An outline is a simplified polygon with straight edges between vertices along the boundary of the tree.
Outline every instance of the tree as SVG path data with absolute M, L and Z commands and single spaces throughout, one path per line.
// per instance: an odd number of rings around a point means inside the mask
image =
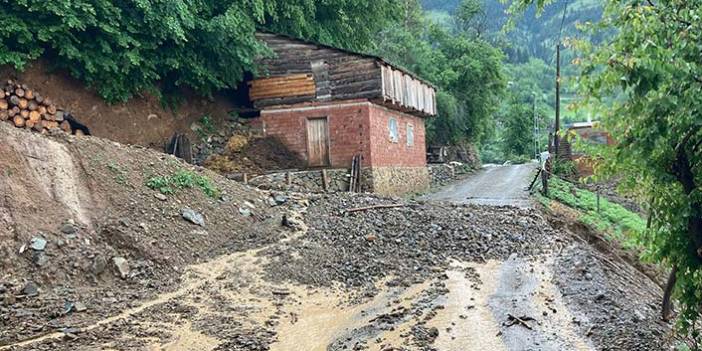
M 58 0 L 52 1 L 28 0 L 3 0 L 0 9 L 0 65 L 11 65 L 20 70 L 34 60 L 44 57 L 56 67 L 64 69 L 94 88 L 108 101 L 123 101 L 140 92 L 173 91 L 180 87 L 188 87 L 205 96 L 219 89 L 234 87 L 241 81 L 244 72 L 255 70 L 255 58 L 266 54 L 265 48 L 255 39 L 254 32 L 260 27 L 352 49 L 363 50 L 373 48 L 374 34 L 396 19 L 398 2 L 394 0 L 333 0 L 319 1 L 297 0 L 174 0 L 170 1 L 144 0 L 111 1 L 107 0 Z
M 502 124 L 502 129 L 504 130 L 504 134 L 501 140 L 501 145 L 505 156 L 510 159 L 515 158 L 532 156 L 534 151 L 533 117 L 534 113 L 533 109 L 513 95 L 507 105 L 506 116 Z
M 494 116 L 506 85 L 502 64 L 503 56 L 501 51 L 477 36 L 472 32 L 450 31 L 427 20 L 419 8 L 414 6 L 415 11 L 407 14 L 408 18 L 382 32 L 378 53 L 393 62 L 405 67 L 437 85 L 440 92 L 437 96 L 438 117 L 428 120 L 428 138 L 430 144 L 456 144 L 468 141 L 478 143 L 490 130 L 494 122 Z M 419 23 L 419 25 L 405 25 L 405 23 Z
M 702 86 L 702 43 L 700 36 L 702 25 L 698 19 L 702 14 L 702 3 L 698 1 L 662 0 L 654 2 L 619 1 L 609 0 L 607 8 L 607 17 L 604 23 L 618 29 L 613 41 L 598 48 L 584 61 L 582 82 L 590 102 L 596 105 L 604 116 L 605 126 L 619 143 L 609 156 L 608 171 L 626 174 L 631 182 L 644 189 L 648 197 L 653 199 L 650 212 L 652 227 L 639 238 L 646 249 L 647 257 L 677 267 L 677 295 L 683 304 L 682 325 L 689 328 L 699 319 L 702 285 L 702 179 L 702 97 L 699 93 Z M 581 48 L 587 49 L 587 44 L 581 44 Z

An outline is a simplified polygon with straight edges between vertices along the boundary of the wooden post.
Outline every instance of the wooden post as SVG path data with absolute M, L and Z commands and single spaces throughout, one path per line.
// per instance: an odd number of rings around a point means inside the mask
M 323 189 L 325 192 L 329 190 L 329 179 L 327 178 L 327 174 L 326 169 L 322 169 L 321 173 L 322 179 Z
M 246 186 L 248 183 L 248 177 L 247 173 L 244 173 L 243 176 L 243 182 Z
M 291 174 L 290 172 L 286 172 L 286 183 L 288 187 L 290 187 L 292 183 Z
M 556 124 L 554 127 L 554 134 L 553 145 L 556 152 L 556 158 L 558 158 L 558 153 L 560 145 L 561 114 L 561 43 L 556 44 Z
M 597 212 L 600 213 L 600 208 L 601 210 L 600 203 L 600 194 L 598 190 L 597 195 Z

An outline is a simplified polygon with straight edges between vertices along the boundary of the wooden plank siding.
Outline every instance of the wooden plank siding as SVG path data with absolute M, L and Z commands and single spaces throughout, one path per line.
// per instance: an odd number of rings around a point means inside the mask
M 393 67 L 378 57 L 356 53 L 271 33 L 259 32 L 256 37 L 265 43 L 273 53 L 273 57 L 262 59 L 257 62 L 263 71 L 260 77 L 250 82 L 251 90 L 250 97 L 256 107 L 262 109 L 267 107 L 289 105 L 308 102 L 360 99 L 367 99 L 406 112 L 426 117 L 435 115 L 435 91 L 433 87 L 408 73 Z
M 436 115 L 435 90 L 426 84 L 400 70 L 396 69 L 389 65 L 385 64 L 381 65 L 383 84 L 383 100 L 404 109 L 419 111 L 427 115 Z
M 249 82 L 250 89 L 249 93 L 252 100 L 258 100 L 276 98 L 288 97 L 310 96 L 312 97 L 316 96 L 316 90 L 315 81 L 312 75 L 301 74 L 279 77 L 260 79 Z

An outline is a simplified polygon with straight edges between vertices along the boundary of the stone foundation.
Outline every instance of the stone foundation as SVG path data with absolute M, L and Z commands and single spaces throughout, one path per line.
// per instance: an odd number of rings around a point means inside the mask
M 252 186 L 267 190 L 273 190 L 320 193 L 325 192 L 347 192 L 350 184 L 350 174 L 348 169 L 326 169 L 328 185 L 325 189 L 321 170 L 292 172 L 286 173 L 277 173 L 260 176 L 251 179 L 248 184 Z M 430 184 L 429 167 L 383 167 L 381 168 L 367 168 L 362 170 L 362 188 L 364 192 L 369 192 L 391 196 L 400 196 L 428 191 Z
M 321 170 L 292 172 L 286 173 L 276 173 L 256 177 L 249 180 L 249 185 L 268 190 L 275 190 L 301 192 L 313 192 L 317 193 L 326 192 L 344 192 L 348 191 L 350 178 L 349 170 L 345 169 L 330 169 L 325 170 L 328 181 L 327 188 L 325 189 Z
M 379 167 L 366 170 L 363 181 L 368 187 L 368 191 L 383 195 L 396 196 L 425 192 L 429 189 L 430 183 L 429 171 L 427 167 Z

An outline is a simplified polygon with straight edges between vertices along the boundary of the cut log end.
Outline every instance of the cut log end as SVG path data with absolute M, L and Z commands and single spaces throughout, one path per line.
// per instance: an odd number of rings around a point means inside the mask
M 15 126 L 19 128 L 24 127 L 25 123 L 25 119 L 18 115 L 16 116 L 14 116 L 13 121 L 15 125 Z

